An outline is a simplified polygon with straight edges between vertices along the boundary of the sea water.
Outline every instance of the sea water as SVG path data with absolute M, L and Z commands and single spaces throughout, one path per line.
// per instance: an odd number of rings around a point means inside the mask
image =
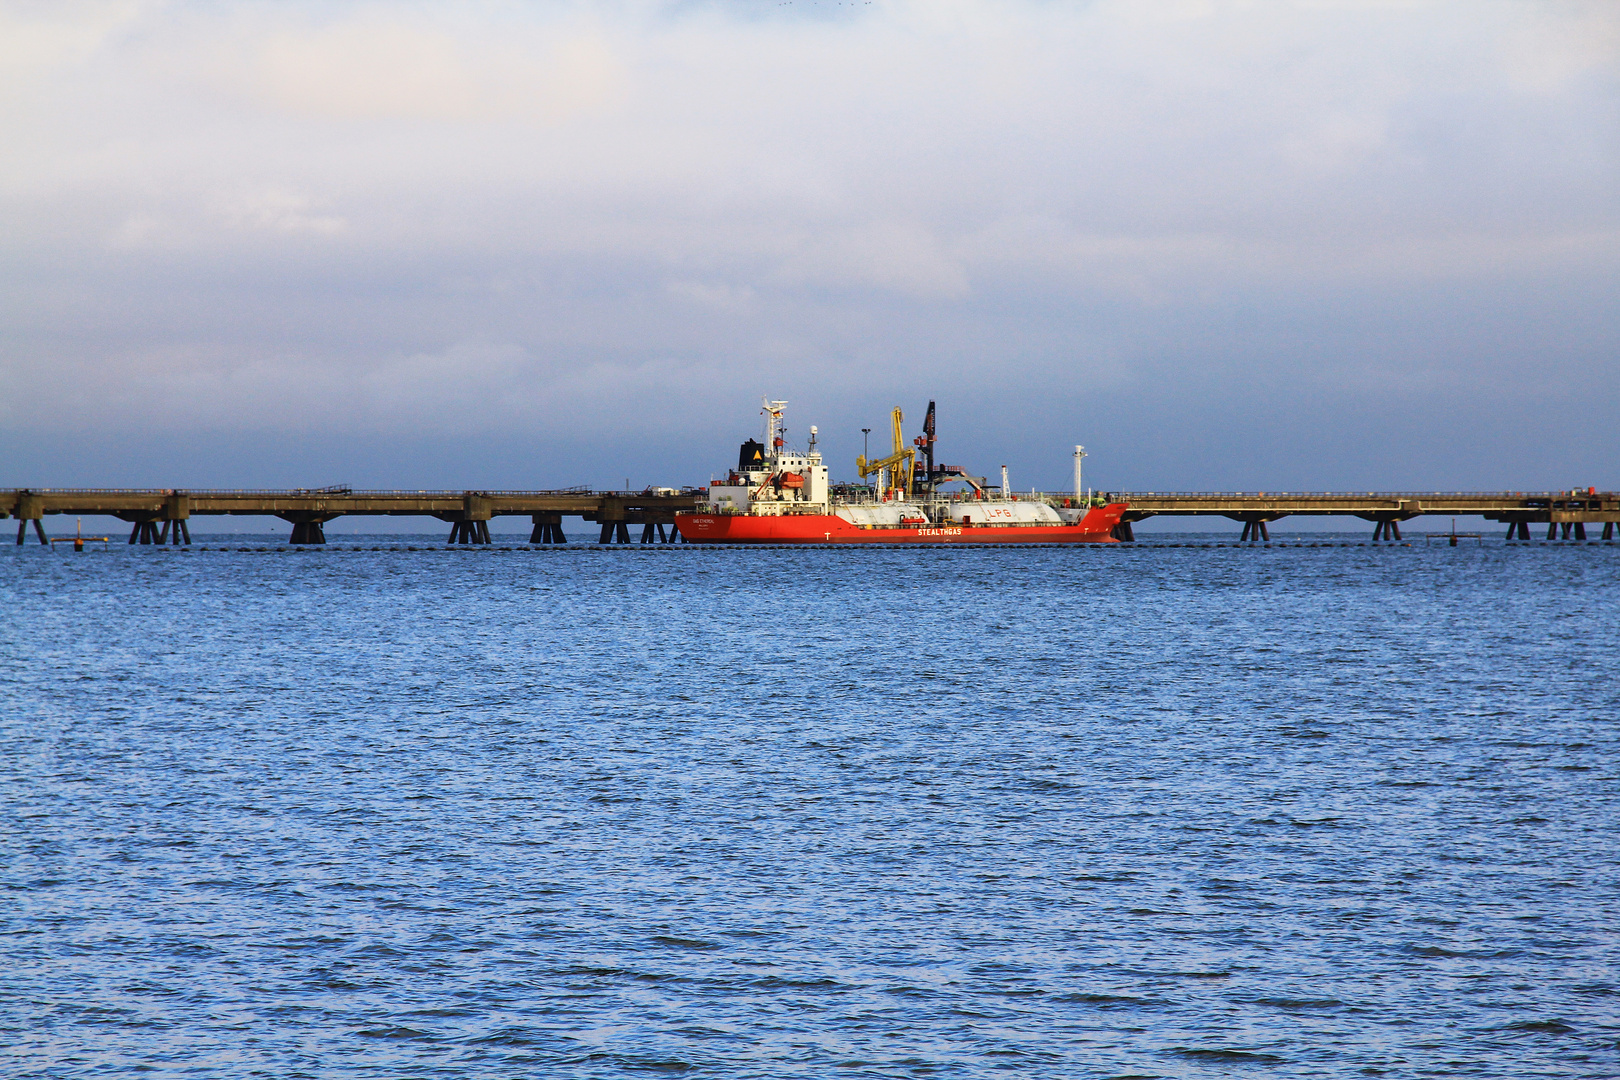
M 1107 1077 L 1613 1076 L 1620 1072 L 1620 768 L 1620 545 L 1371 544 L 1319 536 L 1245 548 L 1190 536 L 1159 544 L 1007 549 L 721 549 L 681 546 L 444 549 L 441 538 L 364 537 L 300 552 L 277 538 L 198 538 L 194 549 L 0 550 L 0 777 L 5 883 L 0 912 L 0 1074 L 10 1077 Z

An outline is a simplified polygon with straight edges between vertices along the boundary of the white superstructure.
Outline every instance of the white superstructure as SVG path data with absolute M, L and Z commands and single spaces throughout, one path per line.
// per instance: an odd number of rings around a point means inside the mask
M 720 513 L 748 513 L 759 516 L 799 513 L 825 514 L 830 512 L 830 492 L 827 469 L 815 445 L 814 428 L 809 451 L 799 451 L 786 446 L 786 429 L 781 422 L 788 402 L 766 398 L 761 411 L 766 418 L 765 443 L 745 443 L 738 467 L 725 481 L 712 481 L 709 490 L 709 510 Z

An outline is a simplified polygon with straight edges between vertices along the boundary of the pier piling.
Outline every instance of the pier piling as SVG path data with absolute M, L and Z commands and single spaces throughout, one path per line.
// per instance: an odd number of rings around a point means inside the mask
M 446 544 L 453 545 L 486 545 L 491 543 L 487 521 L 457 521 L 452 523 L 452 528 Z
M 1270 542 L 1269 531 L 1269 523 L 1285 515 L 1271 514 L 1254 514 L 1227 514 L 1231 519 L 1244 522 L 1244 527 L 1240 535 L 1239 542 Z
M 293 527 L 289 543 L 293 545 L 320 545 L 327 543 L 324 533 L 323 523 L 319 521 L 292 522 Z
M 531 515 L 533 527 L 529 541 L 532 544 L 565 544 L 567 541 L 561 526 L 561 513 L 540 513 Z

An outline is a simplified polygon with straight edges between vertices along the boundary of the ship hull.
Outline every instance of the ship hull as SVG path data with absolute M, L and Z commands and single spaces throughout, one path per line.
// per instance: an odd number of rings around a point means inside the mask
M 834 515 L 676 514 L 676 526 L 687 543 L 739 544 L 990 544 L 1025 544 L 1116 543 L 1112 533 L 1126 507 L 1123 503 L 1093 509 L 1077 524 L 983 526 L 933 525 L 890 527 L 861 527 Z

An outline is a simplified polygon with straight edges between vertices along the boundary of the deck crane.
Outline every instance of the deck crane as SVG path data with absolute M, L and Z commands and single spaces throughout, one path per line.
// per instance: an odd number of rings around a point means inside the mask
M 868 460 L 863 454 L 857 458 L 857 469 L 863 479 L 886 468 L 890 470 L 891 484 L 889 489 L 903 498 L 909 498 L 915 469 L 916 449 L 907 445 L 902 426 L 903 422 L 902 409 L 897 405 L 892 412 L 893 451 L 889 456 L 875 460 Z M 879 495 L 888 495 L 886 491 Z
M 931 495 L 935 489 L 936 473 L 934 458 L 934 445 L 936 441 L 935 402 L 930 400 L 927 409 L 922 434 L 912 441 L 920 450 L 923 460 L 923 469 L 921 483 Z

